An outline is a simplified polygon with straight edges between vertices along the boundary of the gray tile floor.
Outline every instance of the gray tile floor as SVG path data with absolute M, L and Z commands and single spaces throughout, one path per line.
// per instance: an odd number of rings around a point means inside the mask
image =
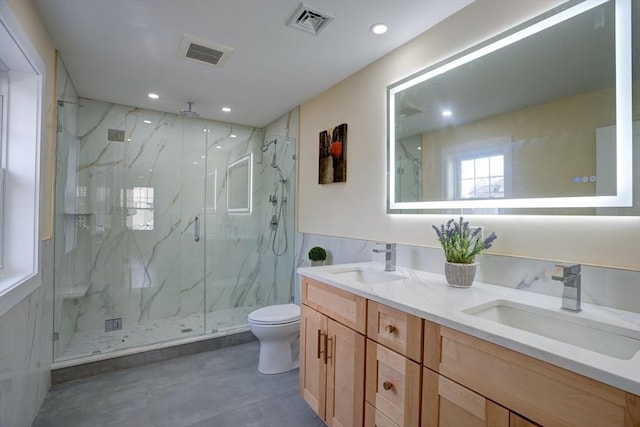
M 124 370 L 53 387 L 49 392 L 32 427 L 210 427 L 319 427 L 324 425 L 298 394 L 298 371 L 275 375 L 262 375 L 257 372 L 259 342 L 249 343 Z

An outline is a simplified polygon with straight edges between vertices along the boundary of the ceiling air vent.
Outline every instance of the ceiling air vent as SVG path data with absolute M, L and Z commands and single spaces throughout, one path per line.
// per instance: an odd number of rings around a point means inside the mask
M 288 25 L 295 28 L 317 35 L 321 31 L 333 20 L 333 16 L 329 15 L 326 13 L 303 3 L 302 2 L 298 8 L 289 20 Z
M 180 55 L 192 60 L 218 67 L 222 67 L 230 57 L 233 51 L 233 48 L 202 40 L 188 34 L 184 34 L 181 45 Z

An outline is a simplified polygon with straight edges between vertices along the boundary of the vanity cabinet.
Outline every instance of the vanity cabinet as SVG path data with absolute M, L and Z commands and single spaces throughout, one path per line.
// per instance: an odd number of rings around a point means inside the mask
M 333 287 L 303 276 L 302 281 L 300 391 L 304 398 L 329 426 L 354 427 L 471 427 L 480 426 L 503 427 L 640 427 L 640 397 L 635 395 L 523 354 Z
M 300 341 L 300 391 L 307 404 L 331 427 L 363 426 L 364 406 L 365 339 L 360 331 L 364 332 L 366 323 L 366 300 L 362 298 L 304 277 L 302 282 L 301 332 Z

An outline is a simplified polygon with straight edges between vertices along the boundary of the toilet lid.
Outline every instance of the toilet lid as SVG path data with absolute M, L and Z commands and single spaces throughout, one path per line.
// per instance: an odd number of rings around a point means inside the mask
M 252 312 L 248 315 L 248 319 L 250 322 L 264 324 L 278 324 L 295 322 L 299 320 L 300 316 L 300 307 L 294 304 L 283 304 L 279 305 L 274 305 L 261 308 Z

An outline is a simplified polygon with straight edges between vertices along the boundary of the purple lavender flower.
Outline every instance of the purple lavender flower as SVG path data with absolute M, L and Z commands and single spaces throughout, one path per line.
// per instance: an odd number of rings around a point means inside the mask
M 492 232 L 488 237 L 482 240 L 480 236 L 481 228 L 477 227 L 471 229 L 469 222 L 460 217 L 458 223 L 453 219 L 448 220 L 446 224 L 439 227 L 433 225 L 432 227 L 435 231 L 440 242 L 444 250 L 447 261 L 457 263 L 469 264 L 474 262 L 475 256 L 484 250 L 489 249 L 497 238 L 496 234 Z
M 492 245 L 493 241 L 494 241 L 497 239 L 497 235 L 493 232 L 484 240 L 483 245 L 483 249 L 488 249 L 493 246 Z

